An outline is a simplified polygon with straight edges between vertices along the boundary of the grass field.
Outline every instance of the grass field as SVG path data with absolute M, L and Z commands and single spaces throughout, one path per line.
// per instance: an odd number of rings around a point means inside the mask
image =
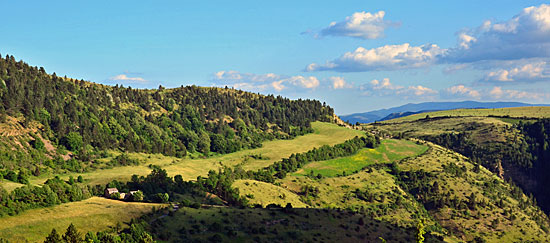
M 239 209 L 235 208 L 218 208 L 202 209 L 182 208 L 175 213 L 160 219 L 157 236 L 161 242 L 382 242 L 381 237 L 388 242 L 415 242 L 415 229 L 399 227 L 386 222 L 375 220 L 360 214 L 343 210 L 300 208 L 281 210 L 254 208 Z M 426 234 L 427 242 L 436 242 L 430 235 Z
M 411 136 L 417 137 L 427 135 L 435 135 L 452 132 L 467 131 L 475 132 L 489 129 L 492 127 L 499 127 L 503 130 L 512 126 L 511 124 L 498 118 L 490 117 L 451 117 L 449 118 L 440 119 L 420 120 L 409 122 L 383 123 L 373 124 L 368 124 L 363 126 L 367 131 L 371 129 L 385 131 L 394 134 L 402 133 Z M 487 135 L 496 136 L 501 136 L 500 132 Z
M 312 171 L 314 175 L 320 174 L 326 177 L 333 177 L 339 175 L 347 174 L 348 175 L 356 172 L 369 165 L 377 163 L 388 163 L 408 157 L 420 154 L 427 150 L 427 146 L 418 145 L 413 142 L 405 140 L 388 139 L 386 140 L 382 140 L 380 146 L 374 149 L 363 149 L 354 155 L 330 160 L 308 163 L 301 169 L 294 173 L 294 175 L 309 175 Z
M 312 126 L 316 132 L 297 137 L 291 140 L 277 140 L 264 142 L 261 148 L 239 151 L 234 153 L 210 157 L 203 159 L 181 159 L 155 154 L 131 153 L 130 157 L 145 161 L 142 165 L 134 166 L 115 167 L 110 169 L 106 169 L 98 170 L 86 173 L 70 173 L 59 176 L 63 179 L 67 179 L 71 176 L 76 177 L 81 174 L 88 184 L 106 184 L 114 179 L 126 181 L 134 174 L 141 175 L 145 175 L 149 174 L 151 170 L 148 166 L 150 164 L 157 165 L 167 170 L 170 176 L 178 175 L 182 175 L 185 180 L 192 180 L 201 175 L 207 175 L 209 170 L 215 170 L 222 167 L 223 165 L 232 167 L 241 164 L 245 170 L 254 170 L 262 168 L 282 159 L 288 157 L 293 153 L 301 153 L 323 145 L 331 145 L 338 144 L 357 136 L 362 136 L 364 132 L 341 127 L 334 124 L 318 122 L 313 122 Z M 43 175 L 39 177 L 31 179 L 31 183 L 36 184 L 40 184 L 54 175 Z M 254 159 L 250 155 L 261 155 L 263 159 Z
M 23 184 L 18 183 L 10 181 L 9 181 L 6 179 L 5 179 L 0 182 L 0 186 L 6 190 L 6 191 L 10 192 L 19 187 L 23 186 Z
M 73 223 L 79 230 L 86 229 L 86 232 L 80 232 L 84 234 L 88 231 L 100 231 L 109 229 L 119 223 L 129 222 L 132 218 L 136 218 L 145 213 L 150 213 L 153 206 L 160 207 L 164 205 L 158 204 L 136 203 L 130 203 L 96 197 L 78 202 L 73 202 L 46 208 L 28 210 L 16 216 L 12 216 L 0 218 L 0 237 L 8 240 L 11 242 L 24 242 L 27 240 L 31 242 L 42 242 L 54 227 L 59 232 L 64 233 L 69 224 Z
M 541 106 L 543 107 L 521 107 L 507 108 L 485 109 L 461 109 L 442 111 L 438 111 L 425 113 L 421 113 L 399 118 L 381 122 L 384 123 L 388 123 L 408 121 L 412 121 L 424 118 L 428 115 L 432 118 L 436 117 L 449 116 L 457 117 L 474 116 L 478 116 L 485 117 L 490 115 L 497 116 L 523 117 L 534 118 L 546 118 L 550 117 L 550 107 Z
M 299 196 L 294 193 L 282 188 L 269 183 L 262 182 L 253 180 L 238 180 L 233 183 L 233 187 L 238 188 L 241 196 L 246 196 L 250 204 L 260 204 L 265 207 L 269 204 L 274 203 L 280 205 L 284 207 L 287 203 L 291 203 L 294 208 L 304 208 L 307 206 L 305 203 L 301 202 Z

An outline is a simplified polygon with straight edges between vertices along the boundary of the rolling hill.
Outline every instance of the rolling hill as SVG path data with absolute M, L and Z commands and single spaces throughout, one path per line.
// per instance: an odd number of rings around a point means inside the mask
M 544 106 L 546 105 L 534 104 L 530 104 L 518 102 L 488 102 L 466 101 L 459 102 L 429 102 L 414 104 L 410 103 L 402 106 L 385 109 L 376 110 L 367 112 L 350 114 L 340 116 L 343 121 L 348 121 L 353 124 L 358 123 L 368 123 L 393 119 L 418 113 L 422 113 L 431 111 L 459 109 L 463 108 L 468 109 L 491 108 L 521 107 L 534 106 Z
M 118 86 L 108 86 L 46 73 L 43 68 L 32 67 L 9 56 L 0 59 L 0 173 L 0 240 L 54 242 L 63 236 L 78 242 L 173 242 L 190 241 L 269 242 L 273 241 L 376 242 L 550 242 L 549 195 L 546 190 L 549 152 L 548 146 L 550 107 L 467 109 L 429 112 L 353 127 L 342 124 L 330 107 L 313 100 L 292 100 L 277 96 L 256 94 L 233 89 L 190 86 L 176 88 L 140 89 Z M 481 103 L 465 102 L 461 104 L 412 104 L 399 109 L 439 109 L 456 105 L 481 107 Z M 517 103 L 491 103 L 490 107 L 522 105 Z M 116 188 L 118 193 L 104 195 L 107 188 Z M 376 113 L 398 112 L 397 108 Z

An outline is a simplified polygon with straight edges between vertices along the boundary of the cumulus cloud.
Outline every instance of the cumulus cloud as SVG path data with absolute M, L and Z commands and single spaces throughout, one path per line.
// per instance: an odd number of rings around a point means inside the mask
M 478 27 L 473 29 L 467 29 L 460 31 L 457 35 L 458 39 L 458 43 L 457 47 L 450 49 L 442 60 L 446 62 L 461 63 L 473 62 L 487 60 L 514 60 L 526 58 L 546 57 L 550 57 L 550 5 L 544 4 L 537 7 L 534 6 L 523 9 L 519 14 L 506 21 L 500 22 L 486 21 Z
M 495 99 L 502 99 L 511 100 L 509 99 L 518 100 L 533 100 L 542 101 L 542 100 L 550 98 L 550 94 L 541 92 L 531 92 L 518 90 L 508 89 L 503 89 L 498 86 L 494 86 L 489 92 L 489 94 L 490 98 Z
M 491 71 L 487 73 L 483 79 L 483 81 L 503 83 L 510 82 L 525 82 L 550 81 L 550 62 L 542 61 L 536 61 L 538 62 L 525 63 L 517 65 L 507 68 L 500 68 Z
M 537 91 L 515 90 L 513 89 L 503 89 L 502 87 L 498 86 L 484 88 L 477 90 L 471 87 L 467 87 L 463 85 L 457 85 L 442 90 L 440 93 L 441 98 L 446 99 L 471 99 L 494 100 L 504 100 L 527 101 L 542 101 L 546 99 L 550 98 L 550 93 L 548 93 Z
M 380 81 L 376 79 L 367 84 L 360 86 L 360 90 L 362 91 L 363 95 L 372 96 L 398 96 L 404 98 L 409 98 L 413 97 L 418 98 L 426 98 L 430 99 L 434 97 L 432 96 L 438 93 L 438 92 L 432 89 L 420 85 L 404 87 L 404 86 L 392 84 L 388 78 L 385 78 Z
M 144 83 L 148 81 L 140 77 L 129 77 L 125 74 L 121 74 L 113 77 L 109 78 L 109 80 L 113 81 L 131 83 Z
M 344 89 L 351 88 L 354 86 L 348 83 L 347 83 L 343 77 L 329 77 L 329 81 L 331 82 L 333 90 L 334 89 Z
M 415 86 L 410 86 L 403 92 L 402 93 L 404 94 L 411 93 L 417 96 L 421 96 L 437 94 L 438 92 L 432 89 L 419 85 Z
M 331 70 L 343 72 L 375 71 L 386 70 L 393 70 L 426 67 L 436 62 L 438 56 L 443 54 L 446 51 L 435 45 L 429 44 L 418 46 L 412 46 L 408 43 L 400 45 L 388 45 L 371 49 L 366 49 L 362 47 L 357 48 L 355 51 L 346 53 L 340 57 L 323 65 L 312 63 L 306 67 L 306 71 L 320 71 Z
M 294 76 L 289 78 L 281 80 L 283 82 L 287 82 L 295 86 L 298 86 L 309 89 L 314 89 L 318 87 L 320 83 L 319 81 L 316 77 L 312 76 L 307 77 L 301 76 Z
M 403 86 L 395 85 L 390 82 L 389 78 L 385 78 L 381 81 L 375 79 L 370 82 L 371 88 L 374 90 L 399 90 L 404 88 Z
M 480 92 L 471 88 L 467 87 L 463 85 L 457 85 L 445 89 L 441 92 L 441 96 L 444 98 L 460 98 L 475 99 L 479 99 L 481 96 Z
M 350 16 L 346 17 L 344 21 L 337 22 L 333 22 L 327 27 L 323 29 L 316 35 L 317 37 L 328 36 L 343 36 L 364 39 L 376 39 L 384 36 L 384 31 L 387 27 L 396 26 L 399 24 L 384 20 L 385 12 L 381 11 L 374 13 L 366 12 L 362 12 L 356 12 Z
M 275 91 L 279 92 L 288 89 L 296 89 L 298 88 L 311 90 L 316 88 L 320 85 L 320 81 L 315 76 L 285 76 L 272 73 L 264 74 L 243 73 L 236 71 L 221 71 L 214 73 L 212 81 L 216 86 L 230 86 L 239 89 L 258 91 Z
M 502 62 L 541 59 L 546 59 L 550 57 L 550 4 L 541 4 L 543 5 L 525 8 L 517 15 L 505 21 L 486 21 L 476 28 L 460 30 L 457 34 L 457 45 L 451 48 L 442 48 L 434 44 L 428 44 L 417 46 L 412 46 L 408 43 L 397 45 L 387 45 L 370 49 L 360 47 L 324 64 L 312 63 L 305 68 L 306 71 L 322 71 L 329 70 L 343 72 L 386 71 L 427 67 L 436 64 L 451 64 L 443 71 L 447 73 L 470 67 L 478 68 L 480 63 L 491 68 L 501 67 Z M 513 74 L 514 70 L 495 70 L 493 74 L 488 74 L 487 81 L 501 81 L 523 79 L 530 79 L 534 80 L 541 77 L 521 76 L 528 73 L 518 69 L 519 74 Z M 351 22 L 352 16 L 342 23 L 334 23 L 334 26 L 345 26 L 344 23 Z

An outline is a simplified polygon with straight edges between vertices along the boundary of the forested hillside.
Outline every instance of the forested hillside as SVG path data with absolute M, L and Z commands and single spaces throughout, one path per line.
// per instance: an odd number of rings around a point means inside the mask
M 546 212 L 550 212 L 550 195 L 547 189 L 550 182 L 547 175 L 550 171 L 548 164 L 550 158 L 549 137 L 550 122 L 547 118 L 550 108 L 542 107 L 525 108 L 443 111 L 411 116 L 369 126 L 381 132 L 385 132 L 398 137 L 415 137 L 430 141 L 451 149 L 471 158 L 473 162 L 477 163 L 487 168 L 502 178 L 509 180 L 518 185 L 529 194 L 533 195 L 539 206 Z
M 3 136 L 0 140 L 0 168 L 13 169 L 21 167 L 33 171 L 43 167 L 60 168 L 75 171 L 82 170 L 82 164 L 103 156 L 101 150 L 112 149 L 131 152 L 160 153 L 171 156 L 182 157 L 189 153 L 207 155 L 214 153 L 227 153 L 260 146 L 262 141 L 277 138 L 284 139 L 311 132 L 310 121 L 332 121 L 333 109 L 317 101 L 309 100 L 291 100 L 278 96 L 267 96 L 226 88 L 207 88 L 191 86 L 168 89 L 161 86 L 157 89 L 143 90 L 120 86 L 107 86 L 46 73 L 44 68 L 33 67 L 10 56 L 0 59 L 0 132 Z

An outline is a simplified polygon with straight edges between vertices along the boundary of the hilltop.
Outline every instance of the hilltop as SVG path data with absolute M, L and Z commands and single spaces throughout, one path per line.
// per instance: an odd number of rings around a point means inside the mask
M 518 102 L 488 102 L 466 101 L 459 102 L 427 102 L 415 104 L 410 103 L 405 105 L 386 109 L 383 109 L 360 113 L 356 113 L 347 115 L 342 115 L 341 118 L 344 121 L 348 121 L 353 124 L 358 123 L 368 123 L 393 119 L 418 113 L 423 113 L 433 111 L 460 109 L 471 109 L 494 108 L 519 107 L 538 106 L 545 106 L 540 104 L 530 104 Z
M 366 125 L 365 129 L 370 129 L 400 137 L 414 137 L 430 141 L 466 155 L 476 163 L 482 165 L 506 180 L 511 180 L 528 193 L 533 194 L 538 203 L 547 213 L 550 209 L 549 195 L 546 189 L 548 184 L 547 177 L 548 170 L 547 165 L 549 151 L 548 147 L 550 107 L 517 107 L 515 108 L 485 109 L 462 109 L 446 111 L 429 112 L 424 114 L 418 114 L 377 123 Z

